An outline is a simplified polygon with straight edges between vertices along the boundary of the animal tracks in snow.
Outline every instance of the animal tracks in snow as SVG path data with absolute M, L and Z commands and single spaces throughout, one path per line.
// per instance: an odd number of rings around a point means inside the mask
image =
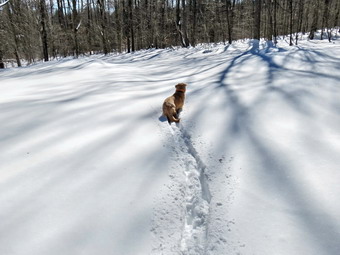
M 157 204 L 154 210 L 154 218 L 151 231 L 155 239 L 154 246 L 152 254 L 179 255 L 202 255 L 215 254 L 226 249 L 233 249 L 234 245 L 232 240 L 228 240 L 230 231 L 234 228 L 234 224 L 229 224 L 232 219 L 223 217 L 228 210 L 228 206 L 233 199 L 233 186 L 234 181 L 230 174 L 232 158 L 228 159 L 227 157 L 222 155 L 218 157 L 209 153 L 204 153 L 201 149 L 207 146 L 203 142 L 198 143 L 182 124 L 174 124 L 170 125 L 161 125 L 161 135 L 164 139 L 164 149 L 169 151 L 170 161 L 168 172 L 169 180 L 158 195 Z M 221 179 L 220 175 L 222 167 L 229 174 Z
M 180 242 L 180 251 L 184 254 L 204 254 L 207 242 L 208 226 L 210 206 L 211 196 L 205 172 L 206 167 L 193 145 L 190 135 L 180 123 L 179 125 L 170 127 L 172 131 L 174 141 L 173 148 L 177 156 L 177 159 L 184 170 L 185 180 L 183 190 L 184 194 L 183 225 L 182 234 Z

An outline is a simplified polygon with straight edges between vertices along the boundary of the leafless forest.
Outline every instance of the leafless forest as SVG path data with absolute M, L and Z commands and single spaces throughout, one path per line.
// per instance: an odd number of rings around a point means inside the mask
M 20 67 L 23 61 L 29 64 L 39 60 L 47 61 L 53 58 L 97 53 L 132 52 L 140 49 L 159 48 L 178 46 L 188 47 L 203 43 L 225 42 L 230 44 L 235 40 L 246 38 L 264 38 L 275 43 L 278 36 L 286 34 L 291 45 L 298 44 L 298 37 L 297 32 L 310 32 L 310 39 L 314 38 L 314 32 L 318 29 L 324 29 L 320 39 L 331 40 L 330 29 L 339 26 L 340 0 L 0 0 L 0 68 L 4 68 L 4 63 L 11 62 Z

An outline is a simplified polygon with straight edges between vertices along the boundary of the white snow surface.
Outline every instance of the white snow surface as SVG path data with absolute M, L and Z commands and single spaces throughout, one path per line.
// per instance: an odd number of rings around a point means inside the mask
M 340 255 L 340 44 L 338 40 L 330 43 L 326 40 L 300 41 L 298 46 L 290 47 L 284 39 L 275 48 L 264 41 L 237 41 L 231 45 L 202 45 L 195 48 L 183 49 L 146 50 L 128 54 L 88 57 L 40 63 L 29 67 L 0 70 L 0 255 L 93 255 L 195 254 L 318 255 Z M 186 103 L 181 114 L 181 123 L 169 125 L 162 116 L 161 107 L 163 100 L 174 92 L 174 86 L 180 82 L 188 83 Z

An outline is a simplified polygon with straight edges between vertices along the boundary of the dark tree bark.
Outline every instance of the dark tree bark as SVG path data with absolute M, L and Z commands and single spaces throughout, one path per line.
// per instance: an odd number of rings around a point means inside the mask
M 58 20 L 61 27 L 65 27 L 66 25 L 65 26 L 65 21 L 63 9 L 63 1 L 59 0 L 57 0 L 58 14 Z
M 134 32 L 133 11 L 133 5 L 132 0 L 128 0 L 128 25 L 129 35 L 128 35 L 131 39 L 131 49 L 133 53 L 135 50 L 135 39 Z
M 333 26 L 334 27 L 340 26 L 339 25 L 340 9 L 340 1 L 336 1 L 335 8 L 335 10 L 337 10 L 335 14 Z M 340 33 L 340 29 L 339 27 L 339 31 Z
M 296 36 L 295 41 L 296 39 L 296 46 L 298 43 L 298 35 L 302 28 L 303 18 L 303 12 L 304 4 L 304 0 L 299 0 L 298 7 L 298 12 L 297 19 L 298 17 L 297 24 L 297 29 Z
M 9 2 L 8 9 L 7 7 L 7 12 L 9 19 L 10 25 L 12 32 L 14 44 L 14 53 L 18 67 L 22 67 L 21 62 L 19 55 L 19 41 L 18 36 L 15 25 L 14 14 L 14 8 L 12 2 Z
M 187 31 L 186 11 L 185 4 L 185 0 L 179 1 L 181 0 L 176 0 L 176 24 L 177 28 L 180 38 L 181 43 L 183 47 L 188 47 L 189 45 L 189 43 Z M 181 12 L 181 2 L 182 4 L 182 13 Z M 182 17 L 181 18 L 181 13 L 182 15 Z
M 227 0 L 225 1 L 226 9 L 227 22 L 228 34 L 228 43 L 231 44 L 232 44 L 233 38 L 233 26 L 234 14 L 235 0 L 233 0 L 233 2 L 230 1 L 232 0 Z
M 261 30 L 261 0 L 255 0 L 254 2 L 255 6 L 254 21 L 254 39 L 260 40 Z
M 0 44 L 0 69 L 4 69 L 5 67 L 3 60 L 3 52 L 1 48 L 2 47 Z
M 78 58 L 79 54 L 79 48 L 78 35 L 78 31 L 80 27 L 81 23 L 81 21 L 78 21 L 78 20 L 77 1 L 76 0 L 72 0 L 72 19 L 73 27 L 74 45 L 74 52 L 76 57 Z
M 4 69 L 5 67 L 3 60 L 3 52 L 2 48 L 3 46 L 1 41 L 0 44 L 0 69 Z M 2 3 L 0 6 L 0 7 L 4 7 L 8 2 L 9 1 Z M 2 32 L 3 28 L 2 27 L 2 23 L 0 23 L 0 33 L 3 33 Z M 2 34 L 0 34 L 0 39 L 4 39 L 3 38 Z
M 266 5 L 267 15 L 267 19 L 266 26 L 267 24 L 266 33 L 266 39 L 270 41 L 274 40 L 273 39 L 273 29 L 274 31 L 273 24 L 273 9 L 274 9 L 273 5 L 272 0 L 266 0 Z
M 86 38 L 88 46 L 88 49 L 91 56 L 92 53 L 92 49 L 91 51 L 92 43 L 93 39 L 91 35 L 92 26 L 93 22 L 92 17 L 92 10 L 90 4 L 90 0 L 87 0 L 86 5 L 86 12 L 87 16 L 85 28 L 86 30 Z
M 292 46 L 293 44 L 293 0 L 289 0 L 289 10 L 290 16 L 289 27 L 290 41 L 289 45 Z
M 122 30 L 121 15 L 121 11 L 122 13 L 121 7 L 119 3 L 119 1 L 115 1 L 115 8 L 116 12 L 115 13 L 115 17 L 116 31 L 117 45 L 116 49 L 120 52 L 122 51 Z
M 325 31 L 328 27 L 328 21 L 327 23 L 329 16 L 328 18 L 329 14 L 329 6 L 330 0 L 324 0 L 324 8 L 322 20 L 322 23 L 321 28 L 322 26 L 321 33 L 321 40 L 323 40 L 324 34 L 324 29 Z
M 319 5 L 319 0 L 316 0 L 316 6 L 314 6 L 314 12 L 312 18 L 312 22 L 311 29 L 309 37 L 309 39 L 313 40 L 314 39 L 314 35 L 317 30 L 318 17 Z
M 45 0 L 40 0 L 39 6 L 40 12 L 40 18 L 41 32 L 41 36 L 43 51 L 43 55 L 44 61 L 49 61 L 48 47 L 48 43 L 47 26 L 47 16 L 46 5 Z
M 194 48 L 196 44 L 196 40 L 197 24 L 197 15 L 198 11 L 197 0 L 193 0 L 192 3 L 192 13 L 193 17 L 192 24 L 191 43 Z
M 190 45 L 188 37 L 187 20 L 187 9 L 186 5 L 185 0 L 182 0 L 182 31 L 184 41 L 184 45 L 185 47 L 189 47 Z
M 97 3 L 99 8 L 99 12 L 100 22 L 99 20 L 101 27 L 101 36 L 103 47 L 103 51 L 106 56 L 109 52 L 108 44 L 107 39 L 107 37 L 106 32 L 107 34 L 106 27 L 107 24 L 106 19 L 105 4 L 105 0 L 97 0 Z
M 276 46 L 277 42 L 277 0 L 274 0 L 273 5 L 273 31 L 274 43 Z
M 165 0 L 162 2 L 161 9 L 161 28 L 160 32 L 161 36 L 161 45 L 160 43 L 161 48 L 165 48 L 166 47 L 165 42 L 166 24 L 165 26 L 166 17 L 165 19 L 166 5 L 166 0 Z

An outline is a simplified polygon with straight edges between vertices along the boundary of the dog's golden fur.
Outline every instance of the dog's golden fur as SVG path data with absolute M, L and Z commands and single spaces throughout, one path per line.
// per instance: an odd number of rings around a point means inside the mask
M 163 104 L 163 115 L 167 118 L 169 123 L 174 122 L 179 122 L 180 120 L 178 117 L 178 115 L 182 109 L 184 104 L 186 88 L 187 84 L 183 83 L 180 83 L 175 86 L 176 90 L 174 94 L 170 97 L 166 98 Z

